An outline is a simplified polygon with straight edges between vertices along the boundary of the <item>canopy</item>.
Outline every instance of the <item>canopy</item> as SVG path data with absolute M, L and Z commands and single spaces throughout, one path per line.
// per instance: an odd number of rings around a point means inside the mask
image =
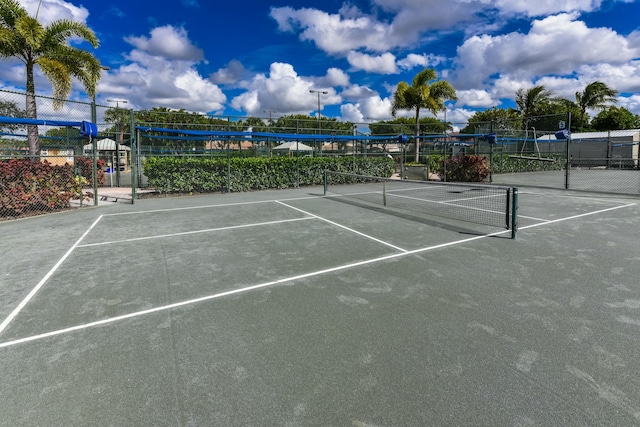
M 118 150 L 124 150 L 129 151 L 130 147 L 121 144 L 117 144 L 113 139 L 106 138 L 96 141 L 97 151 L 116 151 L 116 145 Z M 92 144 L 84 145 L 84 150 L 92 150 Z
M 313 148 L 302 143 L 295 141 L 291 141 L 282 144 L 273 148 L 274 151 L 313 151 Z

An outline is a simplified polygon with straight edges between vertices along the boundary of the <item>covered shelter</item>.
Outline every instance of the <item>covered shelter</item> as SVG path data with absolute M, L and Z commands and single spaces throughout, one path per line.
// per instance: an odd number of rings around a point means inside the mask
M 279 153 L 285 153 L 304 152 L 310 154 L 313 152 L 313 147 L 311 147 L 298 141 L 288 141 L 290 142 L 285 142 L 273 148 L 272 151 Z
M 96 141 L 96 146 L 98 158 L 104 161 L 109 167 L 112 172 L 115 164 L 119 164 L 119 171 L 125 171 L 130 163 L 130 154 L 131 148 L 122 144 L 120 144 L 109 138 L 104 138 Z M 91 144 L 87 144 L 83 146 L 85 155 L 89 155 L 92 153 L 93 145 Z

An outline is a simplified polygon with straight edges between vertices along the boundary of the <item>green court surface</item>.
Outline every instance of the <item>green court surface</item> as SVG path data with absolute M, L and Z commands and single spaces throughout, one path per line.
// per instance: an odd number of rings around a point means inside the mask
M 393 210 L 347 199 L 322 197 L 322 188 L 142 199 L 133 204 L 109 204 L 53 215 L 0 223 L 0 426 L 478 426 L 640 426 L 640 211 L 639 198 L 519 187 L 519 228 L 516 240 L 510 239 L 510 231 Z

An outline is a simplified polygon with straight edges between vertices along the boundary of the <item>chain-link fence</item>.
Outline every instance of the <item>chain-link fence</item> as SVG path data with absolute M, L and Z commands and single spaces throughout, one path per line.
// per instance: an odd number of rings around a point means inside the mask
M 425 163 L 433 170 L 440 169 L 447 159 L 458 154 L 471 154 L 486 157 L 491 169 L 490 180 L 497 183 L 576 189 L 632 194 L 640 194 L 639 146 L 640 130 L 574 133 L 567 139 L 560 130 L 572 126 L 569 113 L 528 118 L 508 117 L 487 122 L 452 123 L 433 119 L 421 122 L 417 139 L 415 126 L 409 119 L 406 123 L 370 122 L 352 123 L 324 117 L 316 119 L 304 116 L 260 117 L 224 117 L 158 108 L 145 111 L 132 111 L 121 101 L 114 106 L 98 105 L 91 102 L 66 101 L 59 106 L 52 98 L 36 96 L 38 125 L 8 121 L 0 122 L 0 151 L 3 167 L 0 183 L 2 190 L 1 216 L 12 217 L 56 209 L 96 204 L 111 189 L 125 189 L 133 202 L 137 189 L 149 187 L 143 165 L 149 158 L 171 156 L 188 157 L 269 157 L 281 155 L 312 156 L 393 156 L 400 171 L 412 163 Z M 0 117 L 21 118 L 25 116 L 27 94 L 0 90 Z M 290 141 L 293 135 L 311 148 L 308 152 L 281 152 L 282 143 Z M 77 123 L 87 120 L 97 124 L 98 137 L 91 140 L 81 135 Z M 66 201 L 41 202 L 48 197 L 39 195 L 46 180 L 54 192 Z M 13 201 L 16 197 L 34 201 L 30 208 Z M 45 172 L 42 165 L 52 169 Z
M 33 97 L 37 111 L 37 120 L 25 117 L 27 94 L 0 90 L 0 178 L 0 219 L 14 218 L 79 207 L 96 205 L 98 196 L 97 187 L 106 183 L 105 161 L 93 157 L 93 141 L 81 134 L 82 122 L 92 120 L 92 104 L 67 100 L 59 106 L 54 99 L 40 96 Z

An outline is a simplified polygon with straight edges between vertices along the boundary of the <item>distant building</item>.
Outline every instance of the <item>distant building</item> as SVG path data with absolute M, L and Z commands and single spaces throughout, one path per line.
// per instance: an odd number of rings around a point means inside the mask
M 596 132 L 583 132 L 571 134 L 570 154 L 572 164 L 576 165 L 595 166 L 629 167 L 639 167 L 640 128 L 631 130 L 620 130 Z M 542 153 L 562 153 L 566 152 L 565 140 L 558 140 L 553 133 L 536 138 Z

